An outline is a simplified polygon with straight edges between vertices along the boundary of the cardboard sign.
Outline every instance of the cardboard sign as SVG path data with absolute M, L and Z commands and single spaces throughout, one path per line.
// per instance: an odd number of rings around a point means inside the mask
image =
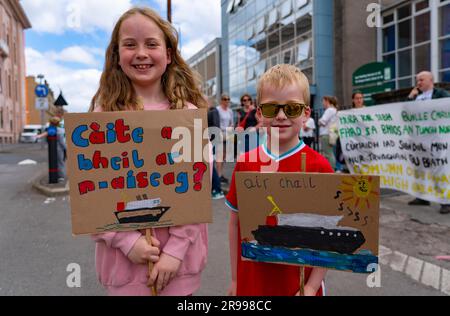
M 317 267 L 362 273 L 373 273 L 378 262 L 379 218 L 379 176 L 361 176 L 295 173 L 244 173 L 236 173 L 236 183 L 238 195 L 239 215 L 242 243 L 242 259 L 264 262 Z
M 206 115 L 206 110 L 171 111 L 151 111 L 69 114 L 65 117 L 68 152 L 68 159 L 67 163 L 69 176 L 73 234 L 91 234 L 115 231 L 126 231 L 150 228 L 176 226 L 188 224 L 208 223 L 212 221 L 210 194 L 209 148 Z

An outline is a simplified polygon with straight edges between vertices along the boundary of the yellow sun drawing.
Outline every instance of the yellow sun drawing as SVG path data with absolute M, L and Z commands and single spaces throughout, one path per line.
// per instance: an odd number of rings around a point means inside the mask
M 346 203 L 350 206 L 362 210 L 366 210 L 372 207 L 377 200 L 379 194 L 376 190 L 376 188 L 373 184 L 373 178 L 369 176 L 349 176 L 344 179 L 339 187 L 342 193 L 342 201 Z

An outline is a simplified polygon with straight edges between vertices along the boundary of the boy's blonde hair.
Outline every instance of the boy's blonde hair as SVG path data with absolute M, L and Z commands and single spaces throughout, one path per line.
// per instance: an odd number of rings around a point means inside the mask
M 258 83 L 257 90 L 257 94 L 258 102 L 260 102 L 262 96 L 262 92 L 263 88 L 267 85 L 271 86 L 277 89 L 285 87 L 291 84 L 297 84 L 305 102 L 308 107 L 310 106 L 310 93 L 309 82 L 307 78 L 300 69 L 292 65 L 284 64 L 280 64 L 282 65 L 277 65 L 268 70 L 260 79 Z
M 91 113 L 95 107 L 102 107 L 103 112 L 133 110 L 142 110 L 143 106 L 142 102 L 135 93 L 132 83 L 122 70 L 119 64 L 119 43 L 120 29 L 123 22 L 128 18 L 134 15 L 139 14 L 149 18 L 160 28 L 164 35 L 165 39 L 166 47 L 170 51 L 172 63 L 168 66 L 161 80 L 163 90 L 171 105 L 171 109 L 181 109 L 187 106 L 187 102 L 191 103 L 199 108 L 207 108 L 208 106 L 198 87 L 200 86 L 199 76 L 191 69 L 181 56 L 178 47 L 178 35 L 176 29 L 167 21 L 163 19 L 152 9 L 145 7 L 134 7 L 123 14 L 116 24 L 112 33 L 111 40 L 106 52 L 104 69 L 100 81 L 100 86 L 92 100 L 90 109 Z

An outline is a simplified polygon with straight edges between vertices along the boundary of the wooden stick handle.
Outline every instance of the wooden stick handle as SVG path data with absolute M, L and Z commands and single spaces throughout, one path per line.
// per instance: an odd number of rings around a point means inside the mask
M 305 296 L 305 269 L 302 265 L 300 268 L 300 296 Z M 306 172 L 306 153 L 302 153 L 301 156 L 301 172 Z
M 146 229 L 146 239 L 149 245 L 152 246 L 152 242 L 151 240 L 152 234 L 151 229 Z M 151 287 L 152 293 L 152 296 L 157 296 L 157 292 L 156 287 L 155 285 L 151 286 L 149 283 L 149 287 Z M 149 261 L 148 266 L 149 272 L 149 276 L 151 275 L 153 268 L 154 265 L 153 262 Z

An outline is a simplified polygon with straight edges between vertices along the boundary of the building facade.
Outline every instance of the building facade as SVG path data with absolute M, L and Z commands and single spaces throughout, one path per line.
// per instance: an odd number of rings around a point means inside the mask
M 188 60 L 186 61 L 193 69 L 199 73 L 202 81 L 202 91 L 210 103 L 217 104 L 220 102 L 220 98 L 222 91 L 222 77 L 221 50 L 222 42 L 221 38 L 216 38 Z
M 313 100 L 320 99 L 324 95 L 332 94 L 335 90 L 333 50 L 334 44 L 333 27 L 334 13 L 332 1 L 292 0 L 222 0 L 222 18 L 223 56 L 229 56 L 223 60 L 224 77 L 223 82 L 225 91 L 229 91 L 233 102 L 237 103 L 241 95 L 245 93 L 256 95 L 256 84 L 259 77 L 268 69 L 277 64 L 286 63 L 295 65 L 302 69 L 310 81 Z
M 256 83 L 259 76 L 272 66 L 281 63 L 288 63 L 298 66 L 308 76 L 311 86 L 312 101 L 315 108 L 321 108 L 321 98 L 325 95 L 336 95 L 343 105 L 350 105 L 353 91 L 352 76 L 357 69 L 366 64 L 374 62 L 386 62 L 392 66 L 392 79 L 388 83 L 394 89 L 413 87 L 415 74 L 424 70 L 431 70 L 437 82 L 450 82 L 450 0 L 293 0 L 222 0 L 222 83 L 224 92 L 229 92 L 234 103 L 238 103 L 239 96 L 247 92 L 256 96 Z
M 25 69 L 24 38 L 24 30 L 32 27 L 18 0 L 2 0 L 0 3 L 0 143 L 14 143 L 18 141 L 23 126 L 25 122 Z

